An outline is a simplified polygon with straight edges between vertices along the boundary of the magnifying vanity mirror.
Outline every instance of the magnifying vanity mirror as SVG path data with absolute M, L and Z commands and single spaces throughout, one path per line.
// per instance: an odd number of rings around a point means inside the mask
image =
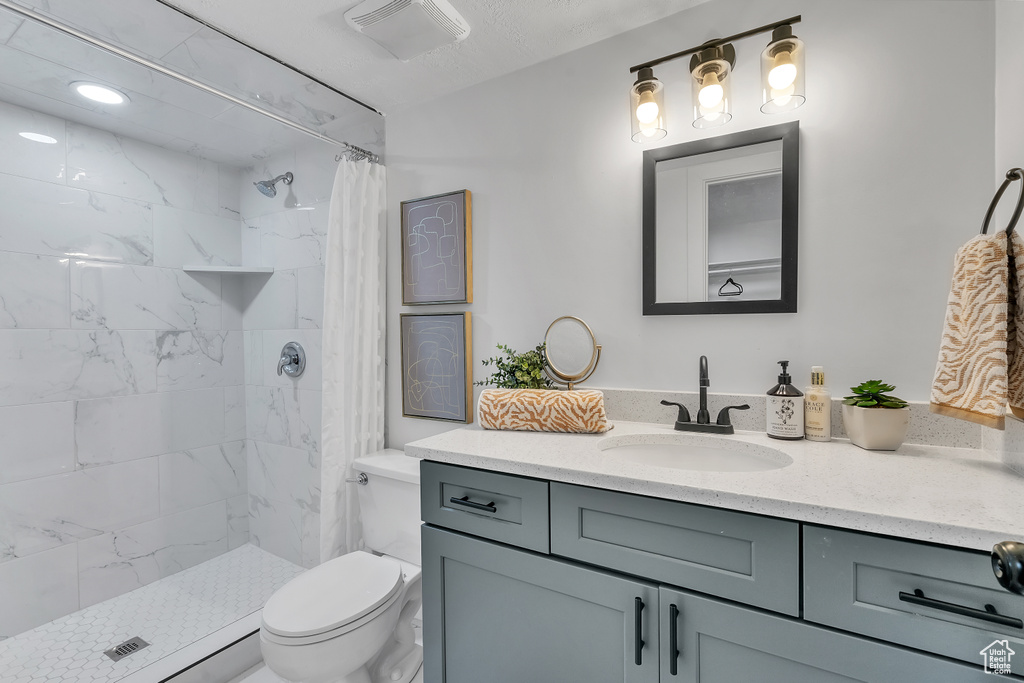
M 795 122 L 645 151 L 643 163 L 643 315 L 795 312 L 797 308 L 797 258 L 799 170 L 799 123 Z
M 584 381 L 592 375 L 599 361 L 601 350 L 591 329 L 583 320 L 573 316 L 562 316 L 550 324 L 545 336 L 545 353 L 547 364 L 545 371 L 552 380 L 558 383 L 567 385 L 570 391 L 575 385 Z

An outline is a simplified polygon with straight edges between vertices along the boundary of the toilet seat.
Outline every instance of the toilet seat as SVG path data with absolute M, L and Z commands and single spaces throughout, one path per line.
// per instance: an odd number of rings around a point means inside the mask
M 286 645 L 298 645 L 318 642 L 342 635 L 376 618 L 390 607 L 399 597 L 403 584 L 401 567 L 396 563 L 362 551 L 358 551 L 331 560 L 297 577 L 273 594 L 264 607 L 262 614 L 262 628 L 267 639 Z

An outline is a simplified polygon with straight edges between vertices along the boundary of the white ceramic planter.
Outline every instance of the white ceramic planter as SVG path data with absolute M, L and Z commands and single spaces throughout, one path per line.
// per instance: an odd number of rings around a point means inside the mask
M 896 450 L 904 442 L 909 424 L 909 408 L 896 409 L 880 408 L 864 408 L 843 404 L 842 411 L 845 430 L 852 443 L 862 448 L 870 450 Z

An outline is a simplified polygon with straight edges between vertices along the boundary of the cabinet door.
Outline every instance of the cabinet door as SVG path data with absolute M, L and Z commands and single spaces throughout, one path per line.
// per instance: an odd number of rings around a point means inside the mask
M 424 683 L 655 683 L 658 679 L 658 589 L 654 585 L 424 525 L 422 530 L 424 647 Z
M 740 681 L 775 681 L 791 683 L 813 683 L 921 681 L 959 683 L 981 682 L 992 683 L 992 677 L 983 673 L 982 669 L 815 626 L 799 621 L 663 587 L 660 592 L 661 683 L 736 683 Z M 672 665 L 673 656 L 676 660 L 675 674 Z

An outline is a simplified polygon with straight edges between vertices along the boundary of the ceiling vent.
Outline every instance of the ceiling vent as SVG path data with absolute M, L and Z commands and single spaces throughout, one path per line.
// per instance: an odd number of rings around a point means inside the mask
M 470 26 L 447 0 L 367 0 L 345 12 L 344 18 L 351 27 L 371 38 L 400 60 L 407 61 L 419 55 L 444 45 L 463 40 L 469 35 Z

